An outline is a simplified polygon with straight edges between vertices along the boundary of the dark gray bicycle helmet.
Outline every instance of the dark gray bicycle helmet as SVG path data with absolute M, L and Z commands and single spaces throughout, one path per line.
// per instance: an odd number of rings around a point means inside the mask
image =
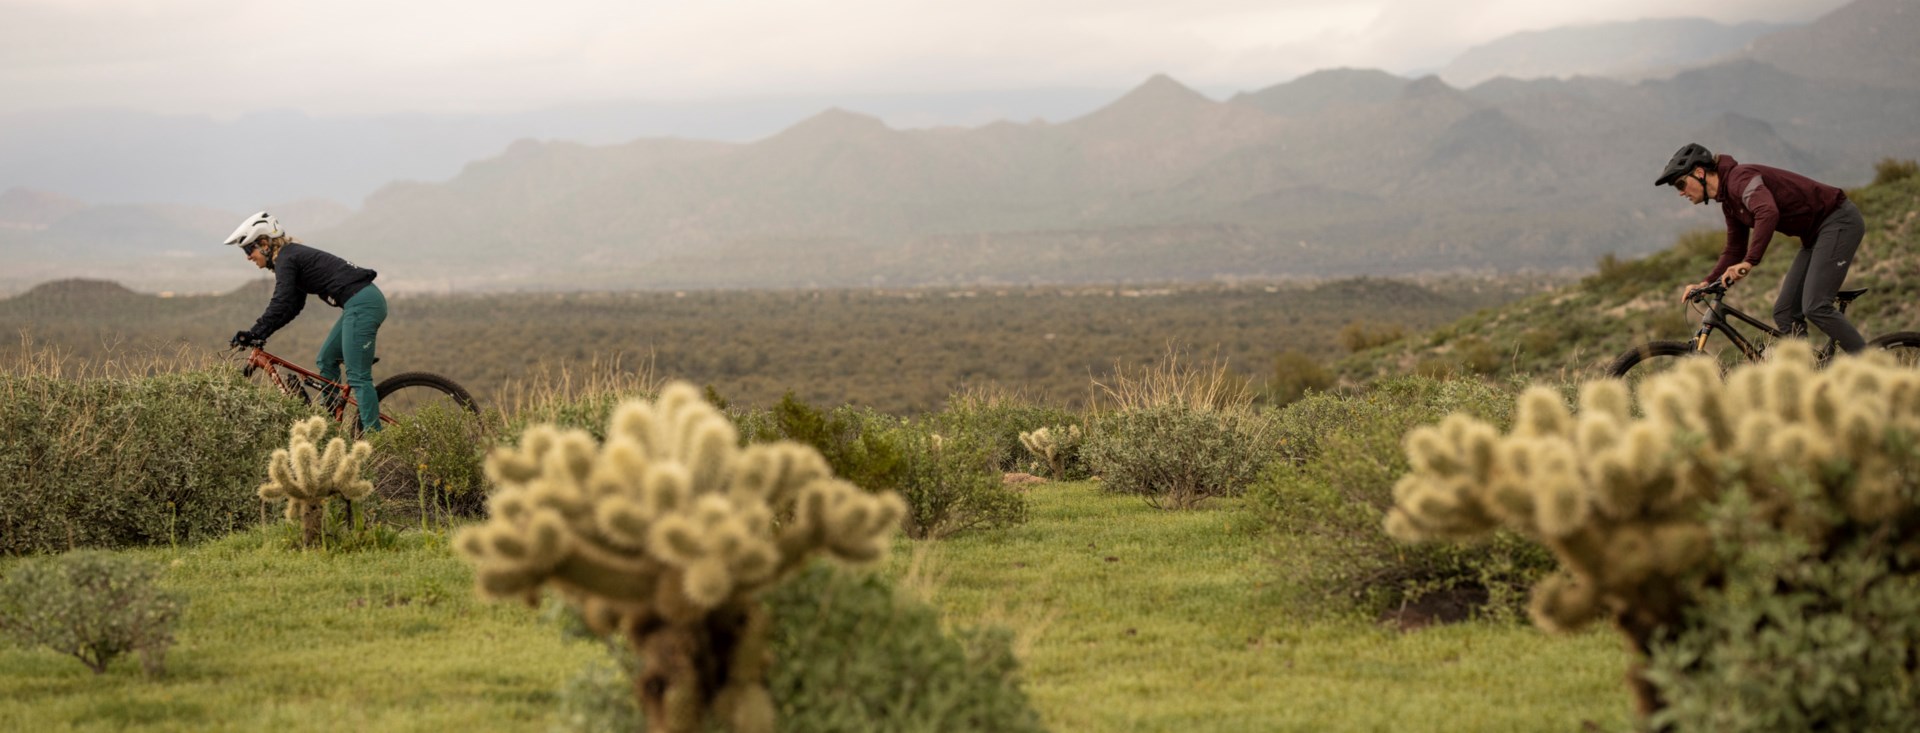
M 1697 167 L 1703 168 L 1710 173 L 1716 169 L 1716 157 L 1707 149 L 1698 143 L 1689 143 L 1678 150 L 1672 157 L 1656 182 L 1656 186 L 1666 186 L 1683 176 L 1689 174 Z

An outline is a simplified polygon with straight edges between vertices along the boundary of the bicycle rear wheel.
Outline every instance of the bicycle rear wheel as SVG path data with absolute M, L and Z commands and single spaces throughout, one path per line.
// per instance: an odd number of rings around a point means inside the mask
M 1873 339 L 1868 345 L 1869 350 L 1884 350 L 1890 352 L 1898 365 L 1908 368 L 1920 368 L 1920 332 L 1896 332 Z
M 436 410 L 457 413 L 478 414 L 477 404 L 465 389 L 446 377 L 426 372 L 407 372 L 387 378 L 376 386 L 381 415 L 397 420 L 404 420 L 425 411 Z

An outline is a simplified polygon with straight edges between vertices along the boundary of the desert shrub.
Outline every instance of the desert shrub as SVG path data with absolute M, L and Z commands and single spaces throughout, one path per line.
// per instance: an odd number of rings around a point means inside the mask
M 1395 610 L 1429 608 L 1431 613 L 1455 616 L 1479 612 L 1503 617 L 1521 606 L 1525 590 L 1551 566 L 1551 559 L 1537 546 L 1508 533 L 1472 546 L 1431 545 L 1405 546 L 1381 534 L 1378 527 L 1391 505 L 1393 481 L 1407 470 L 1401 439 L 1408 427 L 1433 422 L 1450 413 L 1465 412 L 1504 425 L 1512 411 L 1511 391 L 1479 381 L 1403 377 L 1384 380 L 1367 392 L 1351 396 L 1315 394 L 1277 413 L 1275 420 L 1281 456 L 1254 485 L 1247 504 L 1261 525 L 1274 530 L 1274 561 L 1300 580 L 1301 604 L 1326 610 L 1353 610 L 1373 614 Z
M 27 559 L 9 569 L 0 580 L 0 633 L 23 647 L 45 647 L 77 659 L 96 674 L 103 674 L 114 659 L 126 653 L 138 653 L 144 672 L 153 677 L 164 672 L 165 653 L 173 642 L 172 627 L 186 601 L 183 596 L 158 587 L 159 566 L 151 561 L 97 550 L 82 550 L 56 556 Z
M 1269 405 L 1282 406 L 1292 403 L 1311 391 L 1325 391 L 1335 384 L 1335 378 L 1331 371 L 1310 356 L 1296 351 L 1286 351 L 1276 355 L 1273 371 L 1268 382 L 1266 396 Z
M 1920 659 L 1920 576 L 1912 566 L 1920 557 L 1899 557 L 1889 533 L 1866 535 L 1831 557 L 1821 558 L 1810 543 L 1758 521 L 1744 495 L 1714 506 L 1715 556 L 1726 569 L 1724 584 L 1703 589 L 1680 634 L 1654 646 L 1646 675 L 1669 705 L 1649 722 L 1654 728 L 1729 732 L 1809 730 L 1920 731 L 1920 705 L 1915 704 L 1916 659 Z
M 1889 157 L 1883 159 L 1875 164 L 1875 175 L 1872 185 L 1882 185 L 1912 178 L 1920 173 L 1920 163 L 1912 159 L 1898 159 Z
M 1890 694 L 1911 702 L 1920 655 L 1897 651 L 1890 658 L 1836 660 L 1848 650 L 1914 649 L 1912 624 L 1854 617 L 1872 608 L 1912 609 L 1911 590 L 1920 566 L 1920 375 L 1883 357 L 1842 357 L 1817 372 L 1811 348 L 1801 339 L 1778 343 L 1767 363 L 1736 366 L 1724 380 L 1710 360 L 1693 360 L 1641 384 L 1636 395 L 1616 379 L 1583 384 L 1576 415 L 1555 392 L 1531 388 L 1520 397 L 1511 432 L 1461 414 L 1408 434 L 1409 471 L 1397 484 L 1386 530 L 1403 540 L 1478 540 L 1502 528 L 1523 533 L 1551 549 L 1560 569 L 1535 585 L 1529 614 L 1548 631 L 1574 630 L 1605 620 L 1626 637 L 1634 656 L 1628 679 L 1643 715 L 1665 715 L 1662 691 L 1643 670 L 1656 646 L 1677 638 L 1667 689 L 1771 698 L 1761 718 L 1785 721 L 1804 715 L 1811 724 L 1787 729 L 1841 729 L 1882 709 L 1851 710 L 1853 703 L 1876 706 Z M 1805 545 L 1784 554 L 1742 527 L 1752 524 Z M 1754 677 L 1750 665 L 1784 654 L 1800 669 Z M 1752 561 L 1724 562 L 1715 550 L 1754 554 Z M 1726 705 L 1719 697 L 1688 705 Z M 1828 647 L 1808 656 L 1808 644 Z M 1861 674 L 1889 668 L 1891 675 Z
M 915 539 L 941 537 L 971 528 L 1011 526 L 1026 521 L 1028 508 L 1026 497 L 1003 483 L 1001 472 L 990 466 L 993 449 L 982 435 L 963 432 L 946 435 L 934 432 L 934 426 L 924 421 L 901 425 L 890 432 L 888 442 L 901 450 L 902 464 L 896 489 L 906 501 L 908 509 L 905 524 L 906 532 Z
M 257 522 L 261 514 L 255 492 L 266 457 L 285 439 L 287 427 L 308 409 L 276 392 L 247 382 L 234 370 L 180 372 L 145 378 L 69 379 L 30 375 L 0 375 L 0 554 L 18 554 L 86 547 L 120 547 L 203 540 Z
M 748 442 L 794 441 L 812 447 L 823 456 L 836 475 L 872 492 L 896 492 L 907 501 L 906 531 L 913 537 L 939 537 L 972 527 L 1004 526 L 1025 521 L 1026 499 L 1001 484 L 999 431 L 1003 425 L 1018 424 L 1019 411 L 998 409 L 943 412 L 913 422 L 848 405 L 825 411 L 808 405 L 789 394 L 772 409 L 747 412 L 739 419 L 741 435 Z
M 990 399 L 975 395 L 957 395 L 949 399 L 944 409 L 928 418 L 941 434 L 949 436 L 970 435 L 987 450 L 988 466 L 1003 472 L 1031 469 L 1031 453 L 1022 445 L 1020 434 L 1043 428 L 1057 430 L 1081 425 L 1084 419 L 1076 413 L 1062 408 L 1036 404 L 1023 400 L 1006 397 Z M 1081 480 L 1091 475 L 1076 449 L 1068 452 L 1062 466 L 1062 475 L 1050 477 L 1058 480 Z
M 870 491 L 896 490 L 904 482 L 907 469 L 906 449 L 899 445 L 897 431 L 901 420 L 869 410 L 846 406 L 825 410 L 811 406 L 788 393 L 772 409 L 750 413 L 737 419 L 742 440 L 749 443 L 790 440 L 812 447 L 824 457 L 836 476 Z
M 1351 353 L 1356 353 L 1388 344 L 1405 338 L 1406 334 L 1405 328 L 1398 324 L 1361 320 L 1356 320 L 1348 323 L 1339 331 L 1338 340 L 1343 349 Z
M 1506 357 L 1485 338 L 1478 336 L 1469 336 L 1460 339 L 1453 344 L 1459 364 L 1469 372 L 1482 375 L 1498 374 L 1506 364 Z
M 1023 691 L 1007 632 L 997 629 L 959 629 L 947 634 L 936 610 L 904 597 L 879 576 L 842 572 L 817 563 L 767 592 L 766 602 L 776 620 L 771 635 L 775 661 L 769 671 L 769 688 L 781 714 L 775 729 L 788 733 L 829 733 L 841 731 L 989 731 L 1014 733 L 1043 730 Z M 646 720 L 633 702 L 631 677 L 640 667 L 637 657 L 615 646 L 613 663 L 595 662 L 571 682 L 561 695 L 561 728 L 571 731 L 626 731 L 643 729 Z
M 381 512 L 389 518 L 416 519 L 424 527 L 429 518 L 437 514 L 443 521 L 481 516 L 486 496 L 483 458 L 494 434 L 501 430 L 502 415 L 493 410 L 477 415 L 443 405 L 432 405 L 369 435 L 373 450 L 369 465 Z
M 1275 455 L 1271 423 L 1264 416 L 1244 408 L 1214 410 L 1177 402 L 1171 402 L 1106 413 L 1091 421 L 1084 450 L 1088 463 L 1102 478 L 1105 491 L 1140 496 L 1159 509 L 1193 508 L 1209 498 L 1238 496 Z

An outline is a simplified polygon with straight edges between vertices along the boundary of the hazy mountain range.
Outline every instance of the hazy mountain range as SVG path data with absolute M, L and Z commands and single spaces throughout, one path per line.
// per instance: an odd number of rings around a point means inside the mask
M 1411 80 L 1371 70 L 1327 70 L 1219 102 L 1161 75 L 1091 112 L 1070 119 L 902 130 L 869 115 L 834 108 L 752 143 L 650 137 L 617 144 L 519 141 L 441 183 L 392 183 L 368 196 L 358 210 L 320 200 L 276 205 L 276 212 L 305 240 L 382 270 L 382 283 L 407 289 L 705 287 L 1184 279 L 1587 266 L 1602 252 L 1637 254 L 1664 248 L 1679 229 L 1718 224 L 1717 213 L 1687 206 L 1649 184 L 1671 150 L 1692 139 L 1745 159 L 1790 167 L 1844 185 L 1864 182 L 1875 159 L 1920 156 L 1920 29 L 1910 0 L 1860 0 L 1806 26 L 1781 29 L 1672 74 L 1629 81 L 1582 76 L 1528 80 L 1496 78 L 1462 90 L 1433 77 Z M 97 206 L 59 196 L 14 189 L 0 196 L 0 251 L 11 253 L 0 290 L 17 290 L 56 276 L 110 277 L 147 289 L 219 287 L 249 276 L 248 265 L 216 245 L 242 210 L 139 205 Z M 342 159 L 374 157 L 345 147 L 328 153 Z

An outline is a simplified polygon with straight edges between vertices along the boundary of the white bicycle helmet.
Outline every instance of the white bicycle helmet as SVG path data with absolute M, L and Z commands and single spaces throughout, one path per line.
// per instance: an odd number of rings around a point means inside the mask
M 277 237 L 285 234 L 276 218 L 264 210 L 246 218 L 226 240 L 223 244 L 245 247 L 264 237 Z

